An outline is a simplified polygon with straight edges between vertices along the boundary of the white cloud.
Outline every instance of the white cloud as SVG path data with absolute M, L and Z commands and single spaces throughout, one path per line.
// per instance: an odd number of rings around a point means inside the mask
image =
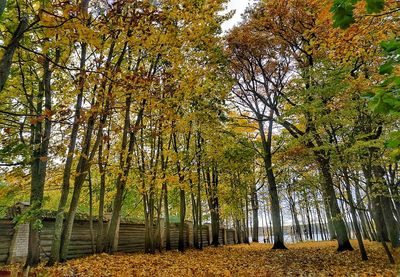
M 236 11 L 233 17 L 229 20 L 223 23 L 222 26 L 223 31 L 227 31 L 237 24 L 241 21 L 241 15 L 245 10 L 248 5 L 251 1 L 252 0 L 230 0 L 227 7 L 227 12 L 234 10 Z

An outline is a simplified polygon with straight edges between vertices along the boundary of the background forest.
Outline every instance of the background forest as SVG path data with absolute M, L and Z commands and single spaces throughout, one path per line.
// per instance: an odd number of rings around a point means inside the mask
M 41 219 L 45 214 L 55 217 L 54 237 L 48 264 L 65 260 L 75 219 L 81 217 L 99 220 L 96 242 L 96 252 L 116 252 L 114 241 L 120 218 L 143 221 L 146 227 L 146 252 L 155 253 L 159 233 L 164 232 L 168 244 L 170 222 L 180 222 L 179 250 L 183 251 L 184 222 L 189 219 L 194 225 L 194 246 L 201 249 L 197 230 L 205 223 L 211 223 L 214 246 L 218 244 L 219 226 L 234 227 L 244 242 L 258 241 L 260 236 L 272 242 L 275 249 L 283 249 L 288 240 L 283 231 L 288 225 L 293 240 L 337 240 L 338 251 L 353 250 L 349 238 L 357 238 L 363 260 L 368 258 L 362 240 L 380 241 L 392 261 L 391 249 L 400 246 L 399 111 L 400 63 L 399 16 L 399 1 L 292 0 L 258 1 L 247 9 L 240 24 L 227 32 L 221 31 L 221 24 L 232 15 L 224 12 L 227 0 L 171 0 L 155 1 L 119 0 L 0 0 L 0 218 L 8 215 L 10 206 L 20 201 L 30 202 L 30 208 L 15 220 L 30 223 L 28 264 L 34 265 L 39 262 Z M 165 230 L 160 229 L 160 219 L 167 221 Z M 110 218 L 105 233 L 103 224 L 104 218 Z

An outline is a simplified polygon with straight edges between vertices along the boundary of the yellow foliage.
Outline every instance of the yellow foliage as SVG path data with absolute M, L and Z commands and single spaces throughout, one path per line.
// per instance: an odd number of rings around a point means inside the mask
M 330 241 L 328 242 L 312 242 L 293 244 L 289 244 L 289 251 L 283 250 L 271 250 L 271 244 L 235 245 L 215 248 L 210 246 L 202 251 L 194 250 L 189 250 L 183 253 L 172 251 L 154 255 L 142 254 L 118 254 L 114 255 L 102 254 L 75 260 L 50 268 L 42 267 L 36 268 L 37 273 L 50 276 L 397 276 L 396 266 L 389 264 L 380 243 L 365 242 L 369 256 L 369 260 L 364 262 L 360 259 L 358 251 L 336 252 L 336 242 Z M 357 245 L 354 240 L 352 245 Z

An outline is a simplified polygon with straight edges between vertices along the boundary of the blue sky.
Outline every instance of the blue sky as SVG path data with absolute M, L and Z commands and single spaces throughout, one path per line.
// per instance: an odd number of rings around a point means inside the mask
M 230 1 L 227 8 L 229 10 L 227 11 L 236 10 L 236 12 L 234 16 L 228 21 L 223 24 L 222 27 L 224 31 L 228 30 L 231 28 L 240 21 L 241 17 L 241 15 L 244 11 L 246 7 L 247 7 L 251 0 L 230 0 Z

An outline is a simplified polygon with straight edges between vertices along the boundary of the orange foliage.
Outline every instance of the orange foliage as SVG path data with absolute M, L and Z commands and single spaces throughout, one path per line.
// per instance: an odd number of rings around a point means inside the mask
M 281 250 L 270 250 L 272 245 L 264 244 L 240 245 L 220 247 L 216 248 L 212 247 L 205 248 L 203 251 L 189 250 L 184 253 L 173 251 L 154 255 L 142 254 L 122 254 L 112 255 L 102 254 L 80 259 L 73 260 L 51 268 L 39 267 L 36 271 L 41 276 L 171 276 L 310 276 L 397 276 L 396 266 L 389 264 L 380 243 L 365 242 L 369 256 L 369 260 L 364 262 L 360 260 L 358 251 L 336 253 L 336 242 L 306 242 L 308 243 L 288 244 L 289 251 Z

